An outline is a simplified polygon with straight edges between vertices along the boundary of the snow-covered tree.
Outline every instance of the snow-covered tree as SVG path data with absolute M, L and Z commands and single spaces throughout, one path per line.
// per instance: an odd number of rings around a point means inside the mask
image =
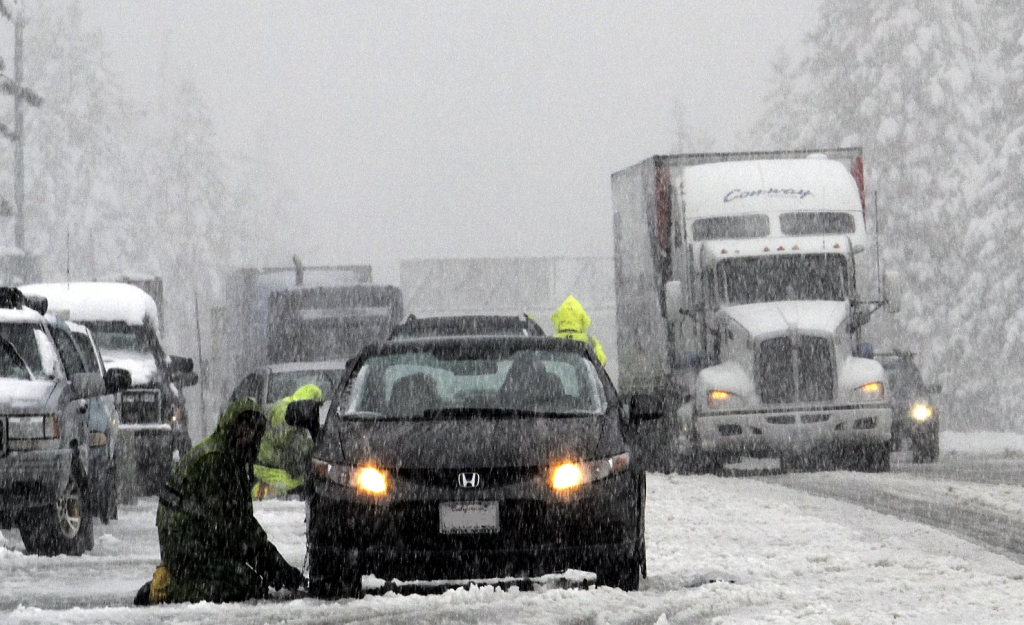
M 809 55 L 793 68 L 783 61 L 776 68 L 778 82 L 757 131 L 764 148 L 864 146 L 869 192 L 876 191 L 884 265 L 902 271 L 908 283 L 892 346 L 916 349 L 930 374 L 943 382 L 952 406 L 946 424 L 1024 428 L 1024 396 L 1016 373 L 1024 364 L 1024 338 L 1019 331 L 1024 301 L 1014 291 L 1024 274 L 1018 240 L 1021 233 L 1021 195 L 1012 171 L 1020 172 L 1020 143 L 1013 141 L 1007 113 L 1012 101 L 1020 125 L 1021 9 L 1017 3 L 1004 0 L 952 0 L 948 2 L 869 0 L 858 3 L 824 0 L 818 27 L 808 36 Z

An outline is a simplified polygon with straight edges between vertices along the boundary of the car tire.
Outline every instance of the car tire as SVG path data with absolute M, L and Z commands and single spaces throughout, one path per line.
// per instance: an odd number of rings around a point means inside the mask
M 914 440 L 912 446 L 912 459 L 913 463 L 933 463 L 938 460 L 939 452 L 939 443 L 937 434 L 934 435 L 930 433 L 921 439 Z
M 309 591 L 312 596 L 323 599 L 332 599 L 347 598 L 358 599 L 364 596 L 362 585 L 362 572 L 360 566 L 345 566 L 341 559 L 336 560 L 328 557 L 324 554 L 319 554 L 311 548 L 310 555 Z
M 81 555 L 93 547 L 93 533 L 92 516 L 88 506 L 88 493 L 86 475 L 80 464 L 77 460 L 73 466 L 67 483 L 55 499 L 47 504 L 43 510 L 29 514 L 19 527 L 27 553 L 48 556 L 53 556 L 63 554 L 76 556 Z
M 597 575 L 596 585 L 614 587 L 628 592 L 638 590 L 641 573 L 642 565 L 635 546 L 627 556 L 615 556 L 607 555 L 599 559 L 594 568 Z

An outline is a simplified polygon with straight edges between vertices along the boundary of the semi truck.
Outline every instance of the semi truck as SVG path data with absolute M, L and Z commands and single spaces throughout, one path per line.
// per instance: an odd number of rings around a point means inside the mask
M 646 422 L 638 446 L 648 465 L 657 468 L 693 467 L 714 471 L 741 457 L 776 457 L 783 470 L 839 464 L 857 470 L 888 470 L 892 414 L 883 367 L 869 357 L 873 348 L 862 340 L 864 327 L 877 309 L 898 310 L 900 284 L 898 274 L 860 260 L 872 246 L 865 222 L 866 209 L 862 154 L 860 148 L 654 156 L 611 176 L 614 226 L 619 387 L 632 405 L 662 416 Z M 874 299 L 866 296 L 872 276 L 878 276 Z

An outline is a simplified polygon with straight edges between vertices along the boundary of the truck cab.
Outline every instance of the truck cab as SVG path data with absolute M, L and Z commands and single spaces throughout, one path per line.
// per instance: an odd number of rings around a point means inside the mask
M 711 467 L 741 455 L 775 455 L 790 467 L 818 465 L 818 459 L 844 457 L 854 469 L 887 470 L 891 409 L 885 395 L 886 373 L 875 361 L 861 357 L 861 330 L 875 310 L 898 297 L 869 298 L 863 285 L 872 274 L 857 258 L 870 247 L 864 216 L 863 168 L 859 148 L 820 152 L 689 154 L 654 157 L 612 176 L 615 228 L 620 381 L 624 394 L 653 394 L 664 398 L 667 426 L 649 438 L 656 444 L 674 439 L 677 448 L 703 456 Z

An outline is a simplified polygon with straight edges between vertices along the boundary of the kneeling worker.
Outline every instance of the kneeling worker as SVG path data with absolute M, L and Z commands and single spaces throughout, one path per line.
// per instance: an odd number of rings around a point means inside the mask
M 231 403 L 221 415 L 215 432 L 186 454 L 176 466 L 162 491 L 157 516 L 161 561 L 152 581 L 143 586 L 136 597 L 136 605 L 169 602 L 229 602 L 265 597 L 270 587 L 296 589 L 306 582 L 300 571 L 288 564 L 269 540 L 253 514 L 251 491 L 253 483 L 252 464 L 256 458 L 267 421 L 254 399 L 244 398 Z

